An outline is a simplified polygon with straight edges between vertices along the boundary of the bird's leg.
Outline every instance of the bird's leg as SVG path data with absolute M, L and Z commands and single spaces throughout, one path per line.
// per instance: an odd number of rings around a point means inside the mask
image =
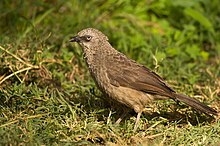
M 134 132 L 137 130 L 139 121 L 140 119 L 140 117 L 142 113 L 143 112 L 139 112 L 137 115 L 137 116 L 135 124 L 133 131 Z
M 124 110 L 122 114 L 118 119 L 116 122 L 116 124 L 119 124 L 122 120 L 128 113 L 129 111 L 128 110 Z

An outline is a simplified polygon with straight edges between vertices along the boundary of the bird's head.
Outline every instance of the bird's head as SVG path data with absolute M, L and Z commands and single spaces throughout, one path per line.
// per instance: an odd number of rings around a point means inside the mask
M 101 43 L 108 41 L 107 35 L 106 37 L 101 31 L 100 31 L 96 29 L 92 28 L 86 28 L 81 31 L 75 36 L 70 39 L 70 42 L 77 42 L 81 47 L 90 49 L 95 47 L 101 45 Z

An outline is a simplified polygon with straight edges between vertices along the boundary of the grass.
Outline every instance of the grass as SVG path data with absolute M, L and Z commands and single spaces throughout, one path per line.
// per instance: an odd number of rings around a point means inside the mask
M 207 1 L 203 0 L 197 1 L 172 1 L 168 0 L 148 1 L 127 1 L 123 0 L 95 1 L 76 0 L 22 1 L 1 0 L 0 5 L 0 107 L 0 145 L 220 145 L 220 121 L 213 117 L 198 113 L 189 107 L 170 100 L 157 102 L 147 105 L 149 109 L 142 115 L 138 132 L 132 133 L 136 115 L 132 113 L 119 125 L 114 124 L 120 113 L 119 109 L 112 107 L 96 87 L 89 74 L 82 56 L 82 52 L 78 45 L 68 43 L 69 38 L 82 29 L 88 27 L 94 27 L 104 32 L 109 38 L 111 44 L 126 55 L 160 74 L 176 91 L 189 95 L 196 98 L 219 111 L 220 89 L 220 45 L 219 40 L 220 36 L 219 27 L 220 19 L 219 15 L 220 11 L 218 0 Z

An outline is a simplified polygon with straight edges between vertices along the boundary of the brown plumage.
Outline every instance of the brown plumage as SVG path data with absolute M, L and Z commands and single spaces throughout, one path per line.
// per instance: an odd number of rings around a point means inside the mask
M 154 100 L 159 99 L 167 99 L 169 98 L 183 102 L 192 107 L 204 113 L 209 114 L 217 115 L 216 111 L 195 99 L 189 97 L 185 95 L 177 93 L 167 85 L 163 79 L 158 75 L 144 66 L 128 58 L 123 54 L 119 52 L 115 49 L 109 44 L 108 39 L 103 33 L 95 29 L 91 28 L 87 28 L 79 32 L 77 36 L 71 38 L 70 42 L 77 42 L 82 47 L 85 59 L 90 72 L 94 80 L 101 91 L 106 94 L 111 98 L 124 105 L 132 109 L 137 113 L 138 113 L 134 129 L 134 131 L 137 129 L 138 123 L 142 112 L 146 105 Z M 126 111 L 118 120 L 116 123 L 119 123 L 126 114 Z

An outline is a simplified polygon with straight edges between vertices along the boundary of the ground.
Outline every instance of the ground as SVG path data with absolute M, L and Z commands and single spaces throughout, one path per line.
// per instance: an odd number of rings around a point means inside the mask
M 0 5 L 0 113 L 0 145 L 139 145 L 220 145 L 220 122 L 217 117 L 202 114 L 183 104 L 170 100 L 155 102 L 147 106 L 146 110 L 142 116 L 137 132 L 132 133 L 136 115 L 133 111 L 117 126 L 115 122 L 119 116 L 121 109 L 117 106 L 112 106 L 96 87 L 89 73 L 82 56 L 82 49 L 76 44 L 70 44 L 68 40 L 79 31 L 88 27 L 93 27 L 102 31 L 107 35 L 112 46 L 131 58 L 155 71 L 165 79 L 173 89 L 197 99 L 220 112 L 220 34 L 219 30 L 220 16 L 219 0 L 207 1 L 203 0 L 197 1 L 185 0 L 184 2 L 180 0 L 173 1 L 169 0 L 130 1 L 122 0 L 97 1 L 73 0 L 47 0 L 23 1 L 1 0 Z

